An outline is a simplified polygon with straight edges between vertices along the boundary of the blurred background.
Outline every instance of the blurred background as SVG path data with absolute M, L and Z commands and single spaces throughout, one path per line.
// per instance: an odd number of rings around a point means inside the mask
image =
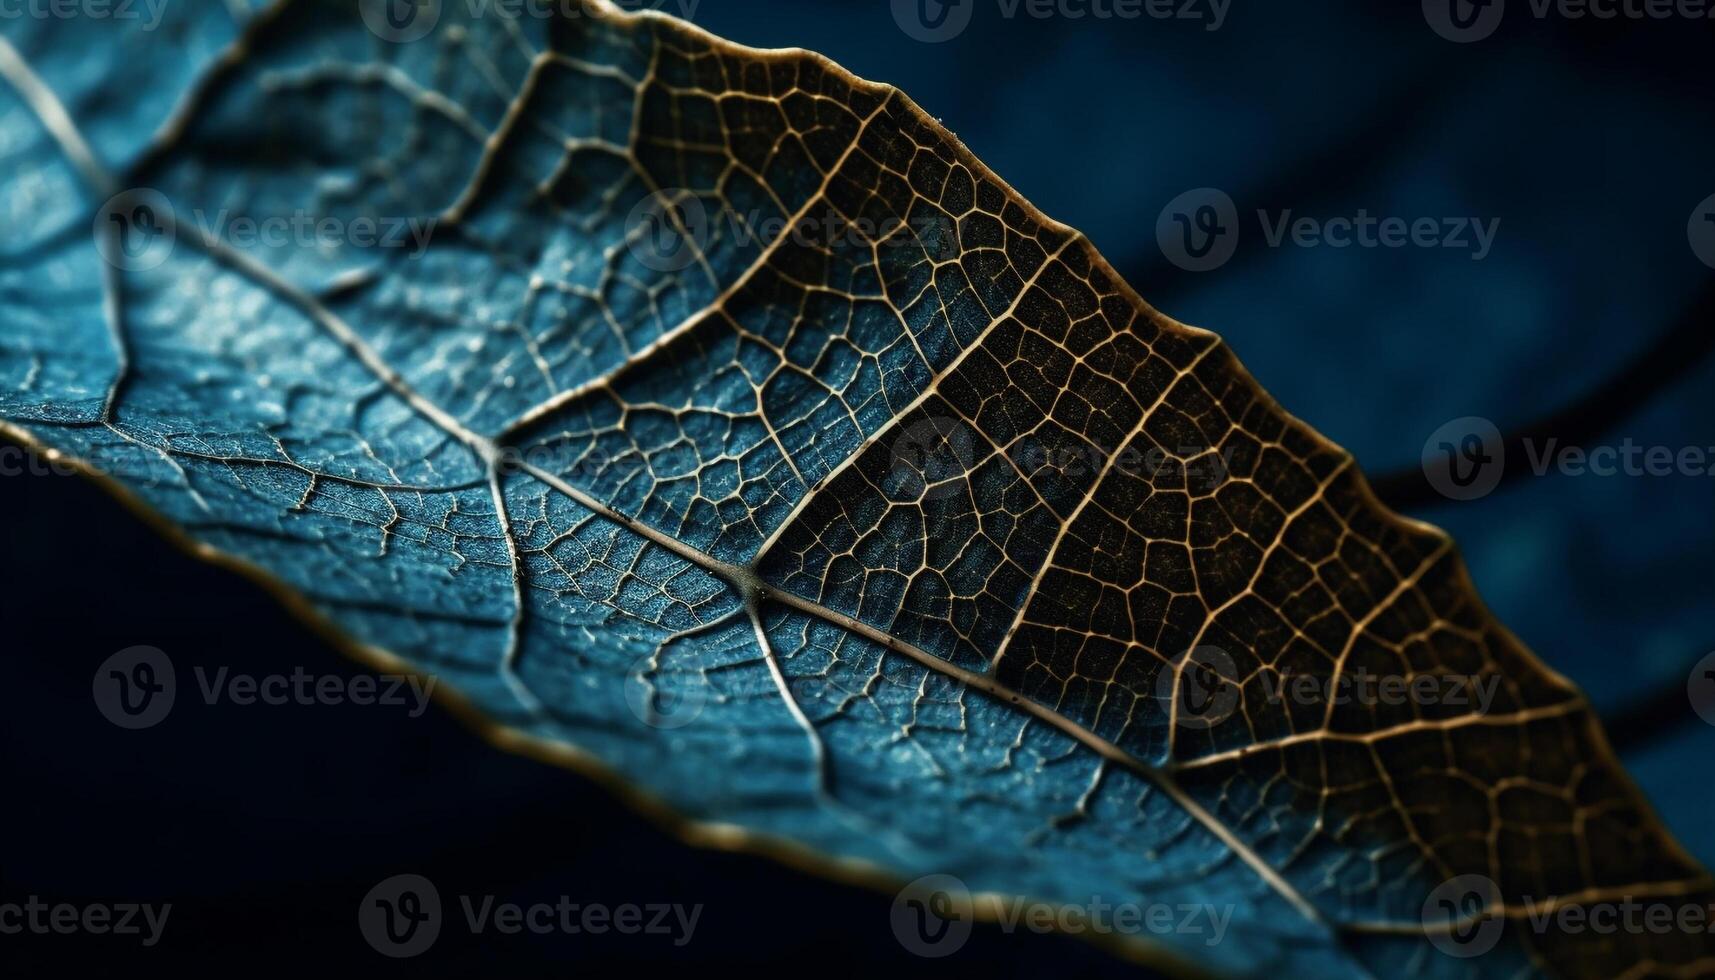
M 1582 685 L 1605 718 L 1625 764 L 1687 848 L 1715 867 L 1715 728 L 1692 711 L 1687 680 L 1715 643 L 1715 480 L 1707 470 L 1659 476 L 1532 473 L 1528 454 L 1547 446 L 1715 447 L 1715 141 L 1711 19 L 1570 18 L 1521 0 L 1494 4 L 1462 31 L 1443 2 L 1184 0 L 1130 7 L 1107 0 L 1066 0 L 1046 19 L 1009 0 L 664 1 L 653 5 L 741 43 L 818 49 L 863 77 L 897 84 L 1043 211 L 1087 233 L 1134 287 L 1167 315 L 1218 331 L 1285 407 L 1352 451 L 1395 508 L 1453 531 L 1487 602 L 1544 660 Z M 148 959 L 154 969 L 229 967 L 267 976 L 356 966 L 375 974 L 557 976 L 629 963 L 926 976 L 949 968 L 902 950 L 886 925 L 891 896 L 826 881 L 760 859 L 688 848 L 581 777 L 494 750 L 438 708 L 421 715 L 347 706 L 248 708 L 183 699 L 167 723 L 137 734 L 107 724 L 90 699 L 91 672 L 113 651 L 143 643 L 168 650 L 180 670 L 359 672 L 250 584 L 179 554 L 94 487 L 61 475 L 0 478 L 6 556 L 0 611 L 11 656 L 0 698 L 0 765 L 8 802 L 0 810 L 0 900 L 173 902 L 169 943 Z M 648 936 L 514 937 L 499 951 L 444 932 L 434 955 L 396 964 L 373 955 L 347 912 L 376 881 L 408 870 L 442 886 L 527 904 L 557 897 L 704 905 L 694 940 L 681 948 Z M 1124 967 L 1081 941 L 980 928 L 950 966 L 996 976 L 1109 974 Z M 1436 493 L 1419 463 L 1428 441 L 1451 420 L 1489 419 L 1508 441 L 1504 477 L 1490 494 L 1459 502 Z M 1281 220 L 1362 217 L 1477 223 L 1494 233 L 1391 248 L 1270 237 Z M 16 975 L 94 975 L 131 951 L 114 942 L 23 935 L 2 942 Z M 1232 200 L 1230 259 L 1192 272 L 1173 242 L 1170 202 L 1219 200 Z

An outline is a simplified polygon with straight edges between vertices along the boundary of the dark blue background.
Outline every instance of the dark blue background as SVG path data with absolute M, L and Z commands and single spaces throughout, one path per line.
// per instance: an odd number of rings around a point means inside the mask
M 1539 21 L 1517 0 L 1494 38 L 1460 47 L 1433 34 L 1415 3 L 1234 1 L 1226 22 L 1003 19 L 997 0 L 977 0 L 970 29 L 947 44 L 921 45 L 899 30 L 885 0 L 772 3 L 701 0 L 694 20 L 741 43 L 816 48 L 863 76 L 898 84 L 1044 211 L 1086 232 L 1139 291 L 1170 316 L 1219 331 L 1285 407 L 1351 449 L 1405 511 L 1453 530 L 1488 603 L 1545 660 L 1580 683 L 1610 722 L 1628 766 L 1687 847 L 1715 865 L 1715 728 L 1699 723 L 1683 694 L 1689 666 L 1715 647 L 1715 478 L 1519 477 L 1485 499 L 1456 505 L 1427 492 L 1415 467 L 1426 437 L 1445 420 L 1472 415 L 1563 442 L 1715 447 L 1713 284 L 1685 238 L 1693 208 L 1715 191 L 1715 79 L 1707 69 L 1715 22 Z M 160 728 L 128 734 L 103 722 L 88 697 L 91 672 L 113 650 L 142 643 L 167 649 L 186 678 L 194 664 L 258 673 L 356 671 L 246 582 L 179 555 L 93 487 L 67 477 L 0 478 L 6 552 L 0 607 L 11 667 L 0 693 L 4 897 L 174 901 L 167 942 L 136 963 L 148 972 L 192 965 L 294 975 L 316 968 L 395 970 L 360 941 L 354 907 L 373 882 L 401 870 L 427 874 L 444 892 L 496 893 L 503 899 L 705 903 L 695 942 L 679 951 L 653 938 L 510 939 L 484 948 L 445 936 L 412 974 L 562 975 L 623 962 L 765 966 L 783 971 L 945 973 L 949 966 L 908 957 L 885 924 L 889 897 L 812 878 L 761 860 L 683 848 L 582 778 L 492 750 L 437 709 L 414 721 L 388 709 L 207 707 L 186 698 Z M 1501 219 L 1495 250 L 1480 263 L 1461 250 L 1267 247 L 1253 215 L 1258 208 L 1324 219 L 1356 215 Z M 1245 217 L 1236 259 L 1213 273 L 1187 274 L 1166 263 L 1155 242 L 1156 217 L 1172 197 L 1201 186 L 1225 190 Z M 996 976 L 1112 972 L 1115 964 L 1084 943 L 983 929 L 951 965 Z M 120 961 L 121 940 L 5 937 L 9 962 L 65 974 Z

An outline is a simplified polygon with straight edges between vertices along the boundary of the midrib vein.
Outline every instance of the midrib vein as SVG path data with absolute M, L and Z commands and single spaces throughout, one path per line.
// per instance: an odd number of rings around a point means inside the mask
M 764 598 L 837 625 L 1000 701 L 1008 703 L 1056 729 L 1103 757 L 1145 777 L 1226 845 L 1262 879 L 1309 920 L 1335 935 L 1335 926 L 1266 860 L 1181 788 L 1167 772 L 1149 764 L 1092 731 L 989 677 L 957 666 L 869 624 L 763 581 L 753 568 L 722 561 L 588 494 L 556 475 L 525 461 L 514 466 L 578 505 L 722 579 L 748 603 Z M 412 386 L 343 320 L 309 293 L 209 235 L 195 239 L 215 257 L 249 277 L 296 308 L 331 337 L 375 377 L 427 421 L 470 448 L 498 478 L 502 451 L 495 442 L 468 428 Z M 505 528 L 504 495 L 496 493 L 497 518 Z
M 724 580 L 747 604 L 766 599 L 841 627 L 1041 721 L 1106 759 L 1144 777 L 1212 834 L 1307 919 L 1335 937 L 1355 923 L 1334 925 L 1275 868 L 1232 830 L 1188 794 L 1167 771 L 1147 763 L 1094 732 L 988 676 L 963 669 L 865 622 L 764 582 L 753 568 L 724 562 L 596 498 L 533 464 L 521 463 L 514 467 L 588 510 Z M 191 239 L 209 254 L 296 308 L 422 418 L 465 445 L 482 460 L 488 472 L 499 522 L 516 562 L 516 549 L 499 482 L 503 474 L 501 449 L 495 441 L 466 427 L 452 414 L 419 392 L 348 324 L 313 295 L 211 235 L 200 232 Z M 97 185 L 112 180 L 87 153 L 87 145 L 64 110 L 4 38 L 0 36 L 0 74 L 17 88 L 75 163 L 80 149 L 93 169 L 84 175 Z M 1013 301 L 1016 306 L 1041 272 L 1074 243 L 1090 248 L 1082 236 L 1074 236 L 1054 250 Z M 248 36 L 233 46 L 216 66 L 229 69 L 248 47 Z M 169 124 L 153 150 L 163 154 L 183 129 Z M 511 624 L 514 644 L 524 612 L 522 590 L 514 580 L 518 606 Z M 913 404 L 921 404 L 937 388 L 933 381 Z M 977 341 L 1008 315 L 1010 311 L 992 319 Z M 955 358 L 954 368 L 976 343 Z M 500 665 L 504 676 L 512 667 L 508 663 Z

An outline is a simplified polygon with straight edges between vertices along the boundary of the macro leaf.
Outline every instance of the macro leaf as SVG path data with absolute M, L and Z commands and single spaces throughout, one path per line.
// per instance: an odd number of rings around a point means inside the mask
M 992 913 L 1003 897 L 1225 909 L 1223 937 L 1171 928 L 1117 938 L 1136 956 L 1233 975 L 1617 974 L 1709 968 L 1707 932 L 1544 932 L 1528 920 L 1571 901 L 1711 903 L 1711 881 L 1664 831 L 1617 764 L 1581 694 L 1537 661 L 1482 608 L 1447 537 L 1384 510 L 1348 456 L 1276 406 L 1213 334 L 1176 323 L 1137 298 L 1082 237 L 1038 213 L 904 96 L 805 52 L 744 50 L 671 19 L 590 3 L 539 19 L 447 2 L 424 38 L 380 38 L 356 6 L 290 0 L 236 21 L 227 5 L 171 5 L 159 30 L 6 21 L 0 43 L 0 209 L 13 233 L 0 248 L 0 409 L 8 433 L 96 468 L 186 543 L 265 579 L 364 657 L 434 675 L 504 744 L 620 779 L 689 820 L 701 840 L 771 849 L 874 878 L 955 875 Z M 1486 697 L 1392 700 L 1341 696 L 1361 676 L 1483 691 Z M 1484 911 L 1506 926 L 1483 956 L 1448 956 L 1442 938 L 1482 927 Z M 1493 883 L 1486 910 L 1453 901 L 1437 921 L 1439 887 L 1474 876 Z

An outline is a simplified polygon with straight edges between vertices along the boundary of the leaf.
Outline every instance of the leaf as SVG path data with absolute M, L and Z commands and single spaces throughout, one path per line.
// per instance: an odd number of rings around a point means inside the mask
M 436 675 L 502 744 L 626 780 L 716 844 L 767 848 L 882 881 L 950 873 L 1000 916 L 1010 895 L 1083 908 L 1094 902 L 1225 909 L 1224 935 L 1170 928 L 1116 937 L 1134 955 L 1233 974 L 1375 975 L 1708 969 L 1708 934 L 1534 930 L 1530 918 L 1570 902 L 1710 903 L 1709 877 L 1671 841 L 1617 765 L 1580 693 L 1540 664 L 1481 607 L 1447 538 L 1385 512 L 1345 454 L 1284 413 L 1211 334 L 1175 323 L 1137 298 L 1079 235 L 1042 217 L 905 97 L 801 51 L 746 51 L 670 19 L 591 4 L 546 21 L 445 4 L 429 37 L 381 42 L 352 8 L 303 0 L 231 24 L 226 7 L 175 5 L 154 36 L 126 25 L 46 31 L 12 20 L 0 48 L 0 206 L 19 230 L 0 265 L 0 409 L 11 435 L 87 462 L 195 549 L 261 577 L 366 659 Z M 1493 703 L 1386 703 L 1331 695 L 1359 676 L 1476 682 Z M 1460 960 L 1446 934 L 1479 931 L 1473 895 L 1506 921 L 1493 951 Z M 395 226 L 398 239 L 369 242 L 362 222 Z M 1282 682 L 1303 679 L 1320 695 L 1282 698 Z M 1495 891 L 1435 889 L 1474 874 Z

